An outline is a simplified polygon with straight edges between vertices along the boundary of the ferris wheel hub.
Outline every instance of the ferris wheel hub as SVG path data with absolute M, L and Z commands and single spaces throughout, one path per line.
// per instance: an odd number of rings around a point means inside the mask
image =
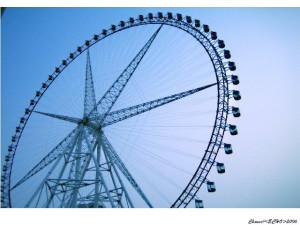
M 85 125 L 87 125 L 89 121 L 90 120 L 86 117 L 85 116 L 82 120 L 82 124 Z

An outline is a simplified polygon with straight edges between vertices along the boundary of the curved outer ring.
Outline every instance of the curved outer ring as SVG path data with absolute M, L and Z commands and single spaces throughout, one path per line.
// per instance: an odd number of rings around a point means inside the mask
M 3 174 L 3 179 L 1 187 L 1 207 L 11 207 L 11 200 L 10 189 L 11 175 L 14 158 L 20 138 L 30 116 L 36 105 L 48 88 L 64 69 L 83 52 L 101 40 L 113 34 L 126 29 L 137 26 L 151 24 L 162 24 L 176 27 L 190 34 L 203 46 L 210 58 L 215 70 L 218 88 L 218 100 L 216 118 L 211 137 L 204 155 L 197 169 L 192 178 L 177 200 L 173 203 L 171 207 L 186 207 L 195 196 L 203 183 L 207 181 L 207 176 L 214 163 L 219 150 L 221 146 L 226 126 L 228 113 L 228 101 L 229 97 L 227 76 L 226 75 L 226 70 L 223 63 L 222 58 L 219 54 L 217 45 L 215 46 L 216 41 L 211 40 L 200 28 L 195 27 L 190 23 L 178 20 L 174 18 L 170 19 L 166 17 L 161 18 L 155 17 L 152 19 L 145 17 L 143 21 L 137 19 L 132 22 L 125 22 L 124 27 L 120 25 L 116 26 L 114 30 L 108 29 L 106 34 L 95 35 L 93 39 L 89 40 L 89 44 L 85 44 L 81 46 L 81 50 L 73 52 L 73 58 L 69 57 L 60 66 L 56 68 L 55 72 L 51 74 L 52 79 L 48 79 L 45 83 L 47 86 L 39 90 L 40 94 L 39 96 L 35 95 L 34 99 L 34 104 L 27 107 L 30 111 L 29 113 L 23 115 L 24 122 L 19 122 L 19 132 L 14 133 L 15 141 L 12 141 L 11 145 L 9 146 L 10 150 L 8 155 L 9 159 L 5 164 L 6 170 Z

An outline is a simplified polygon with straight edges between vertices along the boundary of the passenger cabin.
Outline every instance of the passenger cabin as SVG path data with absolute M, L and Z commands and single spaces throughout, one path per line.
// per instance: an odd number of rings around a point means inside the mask
M 207 186 L 208 192 L 215 192 L 216 190 L 214 182 L 208 181 L 207 182 Z
M 120 21 L 120 26 L 123 27 L 125 26 L 125 22 L 124 21 Z
M 67 65 L 67 61 L 65 60 L 63 60 L 62 63 L 65 67 Z
M 25 122 L 25 118 L 21 117 L 23 118 L 20 118 L 20 123 L 24 123 Z
M 36 91 L 36 97 L 39 97 L 41 93 L 38 91 Z
M 43 83 L 42 86 L 42 88 L 47 88 L 47 84 L 45 83 Z
M 211 34 L 211 38 L 212 40 L 216 40 L 217 38 L 217 33 L 212 31 Z
M 237 90 L 233 90 L 233 98 L 236 100 L 240 100 L 241 98 L 240 92 Z
M 14 142 L 16 141 L 16 136 L 12 136 L 11 141 Z
M 3 172 L 6 172 L 7 170 L 7 166 L 5 164 L 3 167 Z
M 218 44 L 219 48 L 225 48 L 225 44 L 223 40 L 218 40 Z
M 96 42 L 99 38 L 99 36 L 95 34 L 93 38 Z
M 89 46 L 90 45 L 90 41 L 88 40 L 86 40 L 85 43 L 86 46 Z
M 17 127 L 16 128 L 16 133 L 19 133 L 21 129 L 19 126 Z
M 116 26 L 115 25 L 111 25 L 111 30 L 114 31 L 116 30 Z
M 107 34 L 107 30 L 105 29 L 102 30 L 102 35 L 106 36 Z
M 30 113 L 30 109 L 26 108 L 25 110 L 25 114 L 29 114 Z
M 221 174 L 225 173 L 225 168 L 224 163 L 218 163 L 216 164 L 217 170 L 217 171 L 220 175 Z
M 188 23 L 192 23 L 192 19 L 191 16 L 186 16 L 186 22 Z
M 224 149 L 226 154 L 232 154 L 233 152 L 231 144 L 224 143 Z
M 195 24 L 195 27 L 200 27 L 201 25 L 200 20 L 196 19 L 194 20 Z
M 73 59 L 74 58 L 74 54 L 72 53 L 71 52 L 69 58 Z
M 11 144 L 8 148 L 8 152 L 11 152 L 13 148 Z
M 230 61 L 229 60 L 228 65 L 230 71 L 235 71 L 236 69 L 235 63 Z
M 195 208 L 204 208 L 203 201 L 198 199 L 195 199 Z
M 236 125 L 233 125 L 229 124 L 229 130 L 231 135 L 237 135 L 238 133 Z
M 160 19 L 164 18 L 163 17 L 163 13 L 162 12 L 158 12 L 157 17 Z
M 234 117 L 240 117 L 241 115 L 240 111 L 238 107 L 232 107 L 232 113 Z
M 82 51 L 82 48 L 81 47 L 77 47 L 77 51 L 80 52 Z
M 32 99 L 30 102 L 30 105 L 34 105 L 35 103 L 34 99 L 33 101 Z
M 134 18 L 132 17 L 130 17 L 129 20 L 130 23 L 134 23 Z
M 5 156 L 5 161 L 8 162 L 10 158 L 9 156 Z
M 148 13 L 148 16 L 151 21 L 153 18 L 153 14 L 152 13 Z
M 168 12 L 167 15 L 168 19 L 173 19 L 173 14 L 170 12 Z
M 139 19 L 140 21 L 144 21 L 144 19 L 143 15 L 139 15 Z
M 59 73 L 60 71 L 60 69 L 56 67 L 55 70 L 56 73 Z
M 49 75 L 48 80 L 53 80 L 53 76 L 51 75 Z
M 230 59 L 231 57 L 230 51 L 228 50 L 224 50 L 224 58 L 226 59 Z
M 231 81 L 234 85 L 238 85 L 239 83 L 239 77 L 236 75 L 232 75 L 231 77 Z
M 179 14 L 178 12 L 177 16 L 177 20 L 182 21 L 182 14 Z
M 207 33 L 210 31 L 209 26 L 205 24 L 203 26 L 203 31 Z

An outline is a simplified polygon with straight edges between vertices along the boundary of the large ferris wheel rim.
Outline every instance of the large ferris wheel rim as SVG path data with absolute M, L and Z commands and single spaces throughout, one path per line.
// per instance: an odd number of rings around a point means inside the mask
M 11 152 L 11 158 L 2 166 L 7 169 L 4 173 L 4 178 L 1 187 L 1 207 L 11 207 L 11 175 L 14 159 L 22 133 L 34 109 L 39 101 L 54 81 L 64 70 L 68 66 L 80 55 L 95 44 L 104 39 L 114 34 L 127 29 L 139 26 L 153 24 L 160 24 L 175 27 L 184 31 L 191 35 L 200 43 L 207 53 L 213 65 L 217 81 L 218 91 L 218 100 L 216 117 L 211 137 L 204 155 L 195 173 L 186 187 L 175 202 L 170 207 L 186 207 L 195 196 L 202 184 L 207 181 L 207 176 L 215 160 L 222 143 L 222 140 L 224 135 L 228 113 L 228 83 L 226 75 L 226 70 L 224 66 L 222 58 L 210 38 L 201 31 L 201 26 L 195 27 L 190 20 L 190 22 L 186 22 L 177 18 L 168 18 L 168 16 L 153 16 L 150 19 L 150 12 L 146 17 L 135 19 L 134 20 L 131 16 L 128 22 L 121 21 L 119 25 L 113 25 L 107 30 L 103 29 L 101 34 L 95 35 L 92 39 L 88 40 L 81 46 L 77 47 L 77 50 L 69 55 L 67 59 L 62 61 L 62 64 L 55 68 L 54 72 L 51 74 L 31 101 L 29 107 L 25 109 L 25 114 L 21 117 L 19 125 L 16 128 L 15 134 L 12 138 L 11 144 L 9 147 L 9 152 Z

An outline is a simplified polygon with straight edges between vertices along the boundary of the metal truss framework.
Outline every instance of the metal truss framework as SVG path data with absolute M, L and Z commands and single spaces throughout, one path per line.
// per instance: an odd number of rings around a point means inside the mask
M 127 22 L 121 21 L 119 25 L 113 25 L 108 29 L 88 40 L 57 67 L 33 98 L 16 128 L 16 132 L 8 149 L 8 155 L 3 170 L 1 190 L 1 207 L 11 207 L 11 191 L 55 160 L 53 167 L 57 166 L 60 159 L 64 158 L 66 164 L 71 161 L 71 168 L 68 181 L 70 185 L 65 186 L 71 190 L 63 189 L 62 183 L 67 183 L 62 178 L 50 179 L 46 176 L 38 190 L 42 191 L 45 186 L 49 193 L 49 200 L 44 207 L 49 207 L 55 195 L 62 202 L 61 206 L 74 207 L 79 207 L 78 202 L 78 189 L 85 186 L 94 185 L 94 193 L 88 196 L 94 200 L 92 207 L 104 207 L 103 202 L 110 202 L 112 207 L 118 207 L 121 203 L 119 196 L 124 194 L 129 206 L 133 206 L 118 174 L 119 169 L 150 208 L 152 205 L 135 181 L 101 130 L 101 128 L 147 111 L 187 96 L 214 85 L 218 86 L 218 97 L 217 110 L 214 127 L 207 148 L 198 168 L 188 184 L 181 194 L 170 207 L 186 207 L 195 196 L 203 183 L 207 182 L 207 176 L 214 163 L 219 150 L 223 145 L 223 138 L 227 125 L 227 118 L 229 110 L 229 100 L 230 94 L 226 72 L 230 68 L 222 61 L 226 58 L 221 55 L 223 51 L 218 41 L 211 36 L 205 25 L 201 26 L 197 22 L 193 23 L 187 15 L 185 22 L 180 15 L 175 18 L 169 14 L 165 16 L 159 13 L 156 17 L 149 13 L 147 17 L 140 16 L 137 20 L 132 18 Z M 149 48 L 162 26 L 159 28 L 101 99 L 98 103 L 96 103 L 88 49 L 99 41 L 111 35 L 126 29 L 147 24 L 158 24 L 172 26 L 180 29 L 191 35 L 203 46 L 210 58 L 215 72 L 217 83 L 152 101 L 110 113 L 112 107 L 120 95 L 122 91 Z M 87 50 L 86 80 L 84 114 L 83 119 L 40 112 L 37 113 L 78 124 L 79 125 L 46 156 L 24 177 L 15 185 L 11 189 L 11 176 L 14 158 L 20 138 L 28 120 L 35 107 L 48 88 L 66 67 L 81 54 Z M 118 180 L 118 185 L 115 185 L 114 191 L 109 191 L 102 176 L 102 171 L 115 171 L 111 176 L 111 180 Z M 97 172 L 94 180 L 83 180 L 85 173 L 93 170 Z M 101 154 L 106 156 L 106 165 L 102 168 L 97 157 Z M 92 204 L 89 199 L 81 199 L 80 201 Z M 94 168 L 88 168 L 91 161 L 94 161 Z M 38 191 L 34 194 L 38 197 Z

